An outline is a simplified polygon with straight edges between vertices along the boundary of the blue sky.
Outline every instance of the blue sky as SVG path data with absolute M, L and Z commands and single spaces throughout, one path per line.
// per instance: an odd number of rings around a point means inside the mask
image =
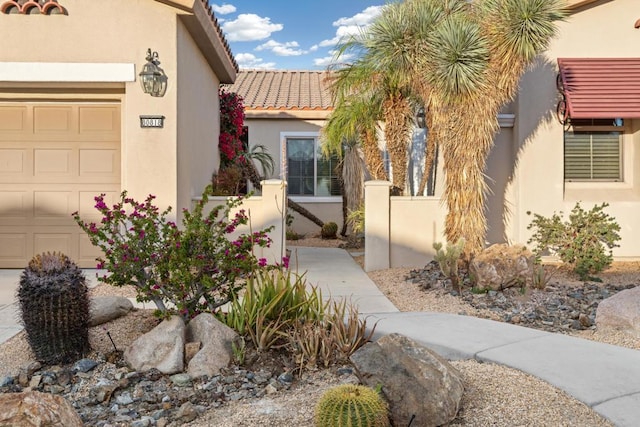
M 321 70 L 326 68 L 333 56 L 333 51 L 339 37 L 357 31 L 358 27 L 367 26 L 379 12 L 386 0 L 231 0 L 227 2 L 212 0 L 211 4 L 240 68 L 255 69 Z

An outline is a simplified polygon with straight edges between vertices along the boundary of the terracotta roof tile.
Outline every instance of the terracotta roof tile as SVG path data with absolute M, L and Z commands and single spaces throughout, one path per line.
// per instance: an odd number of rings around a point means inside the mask
M 240 69 L 238 65 L 227 41 L 216 17 L 215 16 L 212 6 L 207 0 L 200 0 L 205 7 L 208 14 L 211 20 L 213 26 L 218 35 L 226 53 L 231 61 L 236 72 Z
M 0 12 L 6 14 L 42 14 L 46 15 L 59 14 L 68 14 L 65 8 L 58 4 L 58 0 L 8 0 L 0 4 Z
M 279 70 L 275 71 L 261 70 L 241 70 L 238 74 L 234 84 L 227 86 L 228 90 L 237 93 L 244 98 L 245 109 L 250 110 L 328 110 L 332 109 L 331 98 L 328 81 L 329 73 L 325 71 L 297 71 Z

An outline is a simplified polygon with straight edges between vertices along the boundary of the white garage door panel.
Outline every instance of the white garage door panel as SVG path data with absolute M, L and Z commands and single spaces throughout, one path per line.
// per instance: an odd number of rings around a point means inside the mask
M 99 214 L 95 209 L 95 196 L 106 192 L 106 203 L 113 204 L 120 198 L 120 104 L 76 103 L 17 103 L 0 103 L 0 268 L 23 268 L 34 254 L 49 251 L 63 251 L 83 267 L 95 267 L 95 259 L 99 252 L 73 220 L 72 213 L 78 211 L 84 220 L 100 222 Z

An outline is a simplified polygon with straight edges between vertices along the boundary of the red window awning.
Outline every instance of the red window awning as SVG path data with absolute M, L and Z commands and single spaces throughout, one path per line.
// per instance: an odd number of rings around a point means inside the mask
M 565 98 L 568 118 L 576 119 L 625 118 L 640 118 L 640 58 L 558 58 L 559 71 L 558 82 L 558 88 Z

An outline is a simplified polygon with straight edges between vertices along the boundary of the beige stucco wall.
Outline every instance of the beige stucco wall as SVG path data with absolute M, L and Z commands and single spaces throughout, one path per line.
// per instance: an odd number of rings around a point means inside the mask
M 579 200 L 584 208 L 589 209 L 595 204 L 607 202 L 611 205 L 606 211 L 614 216 L 622 228 L 621 247 L 613 251 L 616 257 L 640 257 L 640 224 L 637 213 L 640 208 L 640 154 L 637 148 L 640 137 L 638 121 L 625 120 L 631 126 L 623 144 L 624 183 L 565 183 L 563 177 L 563 127 L 555 118 L 555 110 L 559 97 L 555 84 L 558 57 L 640 57 L 640 31 L 634 28 L 637 9 L 637 0 L 616 0 L 611 2 L 598 2 L 570 16 L 560 27 L 559 37 L 553 41 L 548 51 L 522 79 L 520 95 L 516 103 L 516 121 L 512 148 L 517 166 L 514 178 L 509 184 L 508 190 L 513 196 L 514 209 L 508 227 L 511 241 L 525 244 L 530 236 L 530 231 L 525 229 L 532 219 L 528 211 L 548 216 L 557 211 L 569 212 Z
M 4 43 L 0 53 L 0 62 L 113 63 L 134 64 L 136 81 L 120 83 L 85 83 L 81 84 L 49 82 L 39 83 L 0 83 L 0 95 L 4 98 L 16 97 L 15 86 L 35 98 L 84 100 L 110 99 L 122 102 L 122 188 L 138 199 L 151 193 L 156 195 L 159 207 L 173 206 L 175 214 L 190 205 L 191 197 L 201 192 L 217 162 L 217 144 L 219 124 L 217 97 L 218 80 L 175 13 L 185 13 L 155 0 L 113 0 L 107 1 L 66 0 L 62 3 L 69 15 L 0 15 L 0 36 L 12 43 Z M 142 92 L 137 77 L 143 66 L 148 47 L 158 52 L 162 67 L 168 77 L 168 87 L 164 98 L 152 97 Z M 165 115 L 164 129 L 144 129 L 140 127 L 139 115 Z
M 267 151 L 273 157 L 275 164 L 275 172 L 271 178 L 282 178 L 282 133 L 309 132 L 319 133 L 325 121 L 320 119 L 314 119 L 304 120 L 296 118 L 277 118 L 262 119 L 252 118 L 248 112 L 245 122 L 249 131 L 249 142 L 250 146 L 261 144 L 267 147 Z M 333 221 L 342 227 L 342 214 L 341 205 L 342 201 L 340 197 L 297 197 L 292 198 L 325 222 Z M 319 227 L 310 221 L 294 212 L 291 212 L 295 218 L 292 227 L 297 232 L 301 234 L 311 234 L 320 232 Z
M 178 57 L 177 84 L 178 88 L 177 127 L 178 180 L 177 187 L 178 206 L 188 206 L 192 198 L 201 194 L 205 186 L 211 182 L 211 176 L 219 161 L 218 140 L 220 120 L 218 91 L 219 79 L 210 69 L 204 57 L 198 49 L 193 39 L 180 21 L 177 35 Z

